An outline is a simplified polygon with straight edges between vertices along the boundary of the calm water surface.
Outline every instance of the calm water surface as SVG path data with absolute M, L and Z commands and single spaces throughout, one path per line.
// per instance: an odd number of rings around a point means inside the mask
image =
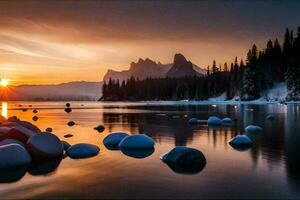
M 61 161 L 46 163 L 31 167 L 25 174 L 12 174 L 17 180 L 11 183 L 0 183 L 0 198 L 4 199 L 11 198 L 15 199 L 24 198 L 131 198 L 141 199 L 158 198 L 206 198 L 300 198 L 300 105 L 295 104 L 285 105 L 272 104 L 262 105 L 221 105 L 214 107 L 207 105 L 159 105 L 143 103 L 100 103 L 72 102 L 73 112 L 67 115 L 63 109 L 65 103 L 59 102 L 40 103 L 26 102 L 12 102 L 7 104 L 7 116 L 17 115 L 23 120 L 31 121 L 33 114 L 30 110 L 24 112 L 18 108 L 18 103 L 25 107 L 32 106 L 39 109 L 38 122 L 32 122 L 44 130 L 48 127 L 52 127 L 55 134 L 62 139 L 72 144 L 84 142 L 98 145 L 101 150 L 99 155 L 88 159 L 74 160 L 67 157 Z M 185 174 L 179 171 L 175 171 L 159 160 L 160 155 L 170 150 L 176 145 L 193 147 L 201 150 L 207 159 L 207 163 L 203 170 L 195 174 Z M 105 136 L 114 131 L 124 131 L 132 134 L 145 133 L 152 137 L 156 142 L 155 151 L 137 155 L 133 152 L 110 151 L 103 146 L 102 141 Z M 243 151 L 234 149 L 227 143 L 234 135 L 243 134 L 244 127 L 249 124 L 260 124 L 264 129 L 263 133 L 249 135 L 254 141 L 252 148 Z M 209 127 L 204 123 L 191 127 L 187 122 L 190 117 L 196 117 L 204 120 L 212 115 L 235 118 L 238 120 L 232 126 L 218 127 Z M 103 133 L 98 133 L 92 128 L 102 123 L 106 128 Z M 70 128 L 65 124 L 70 120 L 76 121 L 76 125 Z M 266 120 L 267 114 L 273 114 L 276 120 L 270 121 Z M 7 174 L 0 173 L 0 181 L 4 182 L 7 178 Z M 75 136 L 66 139 L 62 136 L 69 133 Z M 141 157 L 148 156 L 144 158 L 134 158 Z

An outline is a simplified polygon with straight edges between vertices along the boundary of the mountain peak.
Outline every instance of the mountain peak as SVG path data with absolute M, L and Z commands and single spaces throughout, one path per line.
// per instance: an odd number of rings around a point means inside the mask
M 174 62 L 172 67 L 167 73 L 167 77 L 180 77 L 193 76 L 197 76 L 202 75 L 199 73 L 195 70 L 194 69 L 192 62 L 188 61 L 187 60 L 182 54 L 178 53 L 174 55 Z
M 174 57 L 174 65 L 177 64 L 183 64 L 187 62 L 186 58 L 181 54 L 180 53 L 176 53 Z

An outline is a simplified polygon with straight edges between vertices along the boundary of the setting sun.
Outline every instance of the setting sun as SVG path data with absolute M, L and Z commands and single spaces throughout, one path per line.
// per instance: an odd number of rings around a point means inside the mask
M 9 83 L 10 82 L 6 79 L 1 79 L 0 84 L 2 87 L 7 87 Z

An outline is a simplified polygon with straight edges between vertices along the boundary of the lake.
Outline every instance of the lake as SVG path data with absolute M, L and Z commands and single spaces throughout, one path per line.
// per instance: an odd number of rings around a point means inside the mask
M 65 102 L 10 102 L 2 105 L 2 114 L 9 116 L 15 115 L 24 120 L 30 121 L 44 130 L 48 127 L 52 127 L 55 134 L 61 139 L 73 144 L 85 142 L 97 145 L 101 148 L 99 155 L 92 158 L 75 160 L 67 157 L 60 161 L 41 164 L 41 166 L 34 166 L 24 174 L 19 175 L 14 182 L 8 183 L 0 183 L 0 198 L 4 199 L 51 198 L 132 198 L 139 199 L 168 198 L 172 199 L 209 198 L 300 198 L 300 105 L 296 104 L 281 105 L 277 104 L 253 105 L 206 105 L 171 103 L 109 103 L 71 102 L 73 111 L 67 115 L 64 111 Z M 133 134 L 144 133 L 152 137 L 156 143 L 154 152 L 145 152 L 141 155 L 136 155 L 129 152 L 107 150 L 102 143 L 103 138 L 110 133 L 116 131 L 121 131 Z M 205 155 L 207 162 L 205 167 L 197 173 L 186 173 L 171 168 L 159 159 L 161 155 L 171 150 L 175 146 L 188 146 L 198 149 Z M 242 150 L 236 150 L 227 143 L 235 135 L 244 134 L 244 127 L 250 124 L 256 124 L 263 127 L 263 132 L 247 135 L 255 142 L 250 149 Z M 195 126 L 188 125 L 188 118 L 195 117 L 205 121 L 211 115 L 236 119 L 232 126 L 208 127 L 205 122 Z M 37 108 L 39 120 L 35 122 L 32 121 L 32 108 Z M 104 133 L 99 133 L 92 128 L 102 123 L 105 127 Z M 269 114 L 273 114 L 276 119 L 270 121 L 265 118 Z M 69 120 L 75 121 L 76 125 L 72 127 L 66 125 Z M 26 112 L 22 111 L 19 104 L 30 109 Z M 69 139 L 62 136 L 69 133 L 75 135 Z M 1 182 L 7 179 L 6 175 L 0 174 Z

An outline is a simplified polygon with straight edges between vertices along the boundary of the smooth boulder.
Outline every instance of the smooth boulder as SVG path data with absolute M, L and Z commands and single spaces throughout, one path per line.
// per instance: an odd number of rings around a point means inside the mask
M 130 148 L 134 149 L 145 148 L 154 148 L 155 143 L 153 139 L 150 137 L 144 134 L 136 134 L 138 135 L 133 135 L 126 137 L 119 143 L 119 147 L 122 148 Z
M 225 118 L 223 118 L 222 121 L 223 124 L 231 124 L 232 123 L 232 119 L 227 117 Z
M 202 152 L 196 149 L 188 147 L 180 146 L 178 146 L 174 148 L 169 152 L 161 156 L 160 159 L 168 165 L 172 170 L 178 173 L 191 174 L 197 173 L 199 172 L 205 167 L 206 163 L 206 159 Z
M 189 119 L 188 123 L 192 125 L 198 124 L 198 119 L 196 118 L 192 118 L 190 119 Z
M 0 146 L 0 169 L 8 169 L 10 168 L 24 166 L 29 165 L 29 164 L 31 161 L 31 157 L 30 155 L 25 148 L 18 144 L 7 144 L 9 145 L 4 145 Z
M 222 124 L 222 120 L 219 118 L 215 116 L 210 116 L 212 117 L 209 117 L 207 121 L 208 125 L 221 125 Z
M 27 140 L 31 137 L 37 134 L 37 133 L 20 125 L 16 125 L 16 126 L 10 128 L 10 129 L 7 133 L 0 135 L 0 140 L 9 139 L 14 139 L 20 141 L 25 144 L 26 144 Z
M 251 139 L 246 135 L 238 135 L 234 137 L 229 141 L 230 146 L 231 145 L 239 146 L 246 145 L 251 145 L 253 143 Z
M 1 141 L 0 142 L 0 146 L 4 145 L 13 144 L 18 144 L 24 147 L 26 146 L 21 142 L 17 140 L 13 139 L 5 139 Z
M 51 133 L 46 132 L 42 134 L 37 134 L 29 138 L 29 139 L 27 143 L 27 148 L 33 157 L 44 159 L 45 158 L 61 158 L 63 154 L 63 146 L 59 138 L 53 134 Z
M 79 143 L 79 144 L 72 145 L 67 151 L 67 155 L 71 158 L 78 159 L 83 158 L 87 158 L 95 156 L 99 153 L 100 150 L 98 146 L 90 144 L 83 143 Z
M 34 132 L 36 132 L 37 133 L 42 131 L 36 126 L 29 122 L 25 121 L 17 121 L 15 122 L 5 122 L 1 125 L 4 127 L 12 127 L 17 126 L 19 125 L 24 127 Z
M 250 133 L 261 132 L 263 129 L 259 126 L 254 125 L 250 125 L 246 127 L 245 130 L 246 132 Z
M 266 120 L 274 120 L 276 118 L 272 115 L 268 115 L 266 118 L 268 119 Z
M 126 137 L 130 136 L 126 133 L 118 132 L 114 132 L 116 133 L 112 133 L 108 135 L 104 138 L 103 143 L 106 147 L 118 147 L 120 142 Z
M 66 107 L 70 107 L 72 105 L 70 103 L 66 103 Z

